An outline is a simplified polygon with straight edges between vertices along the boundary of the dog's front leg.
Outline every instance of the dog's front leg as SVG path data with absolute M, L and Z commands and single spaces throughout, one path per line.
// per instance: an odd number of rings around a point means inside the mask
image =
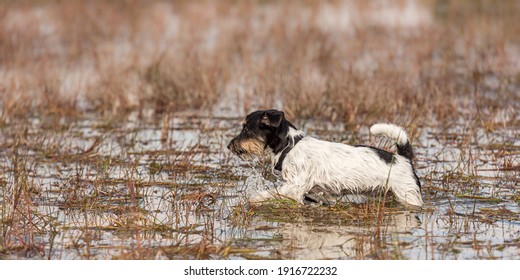
M 276 198 L 277 197 L 277 193 L 275 189 L 271 190 L 267 190 L 259 192 L 255 194 L 252 194 L 249 199 L 250 202 L 262 202 L 267 200 Z
M 250 199 L 251 202 L 261 202 L 266 200 L 275 198 L 282 199 L 291 199 L 303 205 L 304 194 L 308 191 L 305 187 L 285 182 L 285 184 L 278 188 L 261 192 L 252 196 Z
M 279 196 L 283 198 L 288 198 L 294 200 L 299 203 L 303 204 L 304 195 L 308 192 L 308 189 L 303 186 L 286 182 L 286 183 L 279 188 L 277 190 Z

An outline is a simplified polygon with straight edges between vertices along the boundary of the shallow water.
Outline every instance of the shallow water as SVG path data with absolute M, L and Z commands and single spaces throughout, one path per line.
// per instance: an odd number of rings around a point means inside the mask
M 393 202 L 327 207 L 314 205 L 298 206 L 286 201 L 252 208 L 247 206 L 246 197 L 250 188 L 280 184 L 276 177 L 269 175 L 269 168 L 260 162 L 245 162 L 227 152 L 226 145 L 238 130 L 239 118 L 205 118 L 190 116 L 165 116 L 160 120 L 131 114 L 125 121 L 106 120 L 93 118 L 76 121 L 50 118 L 21 121 L 1 128 L 0 183 L 1 236 L 0 258 L 68 259 L 161 258 L 275 259 L 520 259 L 520 253 L 520 135 L 518 129 L 507 126 L 488 130 L 457 124 L 415 128 L 413 144 L 417 155 L 416 167 L 423 184 L 423 195 L 426 206 L 422 211 L 410 212 Z M 369 138 L 366 126 L 353 132 L 346 130 L 341 124 L 325 122 L 305 122 L 304 130 L 319 138 L 347 143 L 369 144 L 392 149 L 384 142 Z

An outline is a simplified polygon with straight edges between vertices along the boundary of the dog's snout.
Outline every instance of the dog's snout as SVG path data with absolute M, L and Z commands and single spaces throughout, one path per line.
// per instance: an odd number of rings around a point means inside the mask
M 227 147 L 231 152 L 235 154 L 240 155 L 246 152 L 239 146 L 241 145 L 237 145 L 236 139 L 233 139 L 227 146 Z
M 235 143 L 235 139 L 236 138 L 232 139 L 228 145 L 227 144 L 227 148 L 233 153 L 236 153 L 237 148 Z

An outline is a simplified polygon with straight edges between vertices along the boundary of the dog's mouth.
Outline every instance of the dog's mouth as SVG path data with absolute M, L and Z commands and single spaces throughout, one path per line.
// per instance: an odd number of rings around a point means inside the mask
M 254 160 L 254 159 L 253 155 L 249 153 L 245 150 L 243 149 L 239 146 L 232 145 L 232 147 L 228 147 L 232 153 L 238 156 L 241 160 L 245 161 Z
M 264 148 L 264 144 L 262 141 L 254 139 L 240 140 L 233 139 L 229 144 L 227 147 L 232 153 L 237 155 L 243 159 L 247 159 L 247 155 L 250 156 L 256 155 L 260 157 L 263 153 Z
M 247 152 L 243 149 L 238 145 L 237 146 L 235 141 L 233 141 L 226 147 L 234 154 L 240 156 L 246 153 Z

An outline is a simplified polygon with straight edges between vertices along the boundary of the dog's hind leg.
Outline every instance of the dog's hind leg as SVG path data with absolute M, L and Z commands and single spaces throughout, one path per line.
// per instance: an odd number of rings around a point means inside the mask
M 392 186 L 391 190 L 394 194 L 397 200 L 401 203 L 407 206 L 414 208 L 420 208 L 423 204 L 419 187 L 412 183 L 408 184 L 403 184 Z

